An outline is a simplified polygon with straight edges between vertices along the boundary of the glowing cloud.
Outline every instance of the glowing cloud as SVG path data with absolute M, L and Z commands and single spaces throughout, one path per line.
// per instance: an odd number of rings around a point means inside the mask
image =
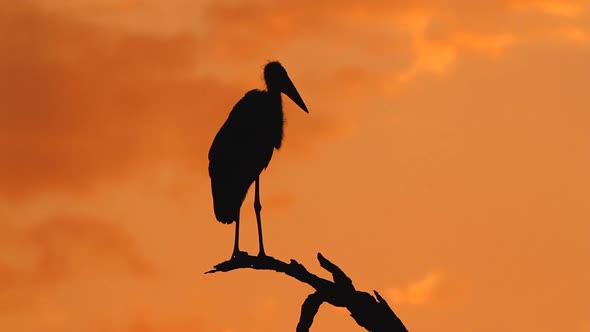
M 442 281 L 444 276 L 442 272 L 429 272 L 424 278 L 411 282 L 405 288 L 391 288 L 387 290 L 387 293 L 394 303 L 423 304 L 432 300 L 434 293 Z

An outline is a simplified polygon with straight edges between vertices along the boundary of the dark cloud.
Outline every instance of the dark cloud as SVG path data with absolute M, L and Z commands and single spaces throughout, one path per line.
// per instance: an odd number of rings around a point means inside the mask
M 127 174 L 143 163 L 153 163 L 179 153 L 186 153 L 189 162 L 206 160 L 206 150 L 216 127 L 225 115 L 217 110 L 231 108 L 231 101 L 221 96 L 239 96 L 237 88 L 223 85 L 213 79 L 192 74 L 199 55 L 198 43 L 187 35 L 160 39 L 101 28 L 29 7 L 19 7 L 2 12 L 0 31 L 3 53 L 0 63 L 0 156 L 0 195 L 23 196 L 42 190 L 83 189 L 103 179 Z

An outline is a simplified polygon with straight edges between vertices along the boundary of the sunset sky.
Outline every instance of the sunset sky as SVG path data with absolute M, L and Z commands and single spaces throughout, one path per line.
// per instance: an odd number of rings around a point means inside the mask
M 0 2 L 0 332 L 215 332 L 294 331 L 304 299 L 313 289 L 274 272 L 245 270 L 207 275 L 202 274 L 231 255 L 235 228 L 215 221 L 207 167 L 208 147 L 234 104 L 250 89 L 263 87 L 262 68 L 269 59 L 282 62 L 311 112 L 306 114 L 284 96 L 286 124 L 284 144 L 260 179 L 266 252 L 282 260 L 296 259 L 314 273 L 329 278 L 315 258 L 319 251 L 347 272 L 360 290 L 381 292 L 410 331 L 465 332 L 590 332 L 590 1 L 582 0 L 267 1 L 263 0 L 17 0 Z M 322 306 L 311 331 L 362 331 L 344 309 Z M 241 249 L 258 253 L 252 192 L 242 206 Z

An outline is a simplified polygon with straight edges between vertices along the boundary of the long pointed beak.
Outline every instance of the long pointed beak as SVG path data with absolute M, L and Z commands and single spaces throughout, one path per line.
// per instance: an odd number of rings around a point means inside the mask
M 285 89 L 284 87 L 283 93 L 285 94 L 294 102 L 304 111 L 309 114 L 309 112 L 303 100 L 299 94 L 292 81 L 287 76 L 286 80 Z

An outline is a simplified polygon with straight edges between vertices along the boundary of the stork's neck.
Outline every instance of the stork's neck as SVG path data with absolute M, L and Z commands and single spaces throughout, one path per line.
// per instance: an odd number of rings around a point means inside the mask
M 282 110 L 282 101 L 281 94 L 280 90 L 276 89 L 268 89 L 267 92 L 271 101 L 273 105 L 278 106 L 278 108 L 281 112 Z
M 266 128 L 270 131 L 266 132 L 270 135 L 269 139 L 273 142 L 273 146 L 277 149 L 281 148 L 281 144 L 283 136 L 283 130 L 284 122 L 282 106 L 282 101 L 281 92 L 276 90 L 271 90 L 266 92 L 267 100 L 267 106 L 263 108 L 266 113 L 264 117 L 264 121 Z

